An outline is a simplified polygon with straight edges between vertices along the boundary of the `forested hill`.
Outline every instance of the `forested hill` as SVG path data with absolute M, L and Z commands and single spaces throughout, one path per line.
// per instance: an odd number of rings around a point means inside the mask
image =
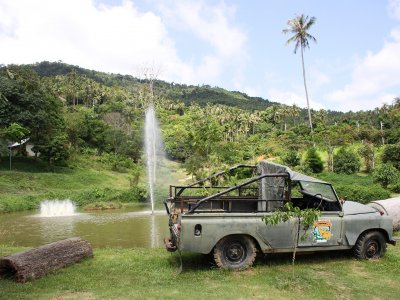
M 144 113 L 150 102 L 154 103 L 161 126 L 168 158 L 184 162 L 188 173 L 199 174 L 226 165 L 253 160 L 259 157 L 279 157 L 285 162 L 284 157 L 298 163 L 302 153 L 314 145 L 328 154 L 327 167 L 333 170 L 333 155 L 337 149 L 357 143 L 367 145 L 369 153 L 384 144 L 397 144 L 400 140 L 400 98 L 395 98 L 392 105 L 385 105 L 374 110 L 344 113 L 324 110 L 311 110 L 313 131 L 308 126 L 307 111 L 294 105 L 289 106 L 272 102 L 263 98 L 250 97 L 244 93 L 228 91 L 221 88 L 206 86 L 193 86 L 166 82 L 159 80 L 139 79 L 129 75 L 111 74 L 89 70 L 59 62 L 44 62 L 36 64 L 0 66 L 0 157 L 8 156 L 7 144 L 29 138 L 35 153 L 40 153 L 40 159 L 52 164 L 68 163 L 69 157 L 76 153 L 92 154 L 107 162 L 114 169 L 132 170 L 135 166 L 142 166 L 143 127 Z
M 235 107 L 246 110 L 253 111 L 258 110 L 260 111 L 272 106 L 276 108 L 281 107 L 289 107 L 269 99 L 264 99 L 260 97 L 252 97 L 239 91 L 229 91 L 222 88 L 205 85 L 198 86 L 174 83 L 170 83 L 160 80 L 154 79 L 154 88 L 155 94 L 171 101 L 188 105 L 195 103 L 203 107 L 208 104 L 218 104 Z M 76 88 L 85 83 L 85 79 L 92 80 L 102 86 L 110 88 L 121 88 L 128 91 L 137 91 L 139 87 L 148 84 L 148 80 L 136 78 L 130 75 L 112 74 L 85 69 L 78 66 L 68 64 L 61 62 L 49 62 L 46 61 L 26 66 L 32 68 L 40 77 L 49 77 L 54 78 L 58 76 L 67 76 L 71 82 L 75 81 Z M 332 124 L 343 123 L 374 124 L 383 120 L 378 117 L 377 111 L 382 108 L 378 108 L 372 111 L 351 112 L 345 113 L 337 111 L 327 110 L 313 111 L 317 116 L 326 119 L 326 121 Z M 294 108 L 299 111 L 297 118 L 303 120 L 307 120 L 307 110 L 304 108 Z M 281 111 L 280 114 L 289 114 Z
M 247 110 L 262 110 L 272 105 L 277 105 L 279 104 L 260 97 L 251 97 L 244 93 L 236 91 L 230 91 L 220 88 L 207 85 L 197 86 L 181 84 L 171 83 L 156 79 L 154 82 L 155 93 L 162 93 L 168 99 L 176 101 L 180 101 L 187 105 L 194 103 L 204 106 L 208 103 L 213 104 L 219 104 L 238 107 Z M 62 75 L 66 75 L 72 72 L 90 79 L 100 84 L 110 87 L 114 87 L 131 88 L 146 83 L 146 80 L 141 80 L 130 75 L 112 74 L 90 70 L 60 62 L 43 62 L 32 65 L 28 65 L 42 77 L 54 77 Z

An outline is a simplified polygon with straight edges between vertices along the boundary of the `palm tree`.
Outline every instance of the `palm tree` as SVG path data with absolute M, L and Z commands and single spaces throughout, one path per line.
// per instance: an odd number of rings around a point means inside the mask
M 288 20 L 286 24 L 290 27 L 281 31 L 285 34 L 291 33 L 293 36 L 287 40 L 286 44 L 293 42 L 295 43 L 294 53 L 296 53 L 299 47 L 301 50 L 302 66 L 304 85 L 306 96 L 308 110 L 309 124 L 312 133 L 313 129 L 312 123 L 310 107 L 309 103 L 308 92 L 306 83 L 306 79 L 304 63 L 304 50 L 306 47 L 309 48 L 309 40 L 316 42 L 316 38 L 311 35 L 307 32 L 310 28 L 315 22 L 315 17 L 310 18 L 302 14 L 297 16 L 293 19 Z
M 293 125 L 295 125 L 296 121 L 295 123 L 295 118 L 299 116 L 300 114 L 300 109 L 296 104 L 292 104 L 294 105 L 290 106 L 290 111 L 289 115 L 291 116 L 293 121 Z

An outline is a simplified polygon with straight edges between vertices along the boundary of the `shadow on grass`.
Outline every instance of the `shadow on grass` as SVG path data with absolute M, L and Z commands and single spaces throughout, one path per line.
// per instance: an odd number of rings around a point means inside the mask
M 56 166 L 52 166 L 42 161 L 36 159 L 32 157 L 13 157 L 11 165 L 11 171 L 16 171 L 32 173 L 52 172 L 55 173 L 69 173 L 73 171 L 67 167 Z M 0 157 L 0 171 L 9 171 L 10 169 L 9 161 L 9 157 Z
M 352 260 L 354 257 L 351 251 L 322 251 L 320 252 L 300 252 L 296 254 L 295 264 L 307 265 L 308 264 L 322 264 L 325 262 Z M 182 272 L 188 272 L 214 269 L 218 268 L 214 261 L 212 253 L 207 255 L 194 253 L 182 253 Z M 267 254 L 269 255 L 258 254 L 254 266 L 273 266 L 288 265 L 292 264 L 292 253 L 283 253 L 281 254 Z M 169 264 L 179 270 L 180 266 L 180 260 L 179 253 L 175 252 L 169 257 Z
M 207 255 L 195 253 L 182 253 L 182 272 L 186 272 L 206 270 L 217 268 L 214 262 L 212 253 Z M 169 262 L 171 266 L 176 268 L 179 271 L 181 263 L 180 256 L 178 252 L 174 252 L 169 258 Z
M 308 252 L 300 252 L 296 253 L 295 264 L 320 264 L 329 261 L 336 261 L 351 260 L 354 258 L 353 254 L 351 250 L 342 250 L 340 251 L 330 251 Z M 259 258 L 256 263 L 258 265 L 266 265 L 273 266 L 287 264 L 292 264 L 292 253 L 283 253 L 281 254 L 268 254 L 263 257 Z

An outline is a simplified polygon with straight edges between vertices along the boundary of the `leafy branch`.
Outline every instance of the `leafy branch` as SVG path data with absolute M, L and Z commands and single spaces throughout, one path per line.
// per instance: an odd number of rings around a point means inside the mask
M 293 237 L 294 245 L 292 261 L 293 271 L 293 278 L 294 276 L 294 266 L 299 235 L 300 231 L 300 225 L 303 225 L 307 228 L 311 227 L 321 214 L 321 211 L 317 209 L 301 209 L 298 207 L 294 207 L 291 202 L 287 202 L 282 209 L 278 209 L 271 214 L 267 215 L 262 218 L 264 222 L 268 225 L 276 225 L 280 223 L 288 221 L 293 218 L 297 220 L 297 230 L 293 230 Z M 305 231 L 301 238 L 302 240 L 305 239 L 307 231 Z
M 298 207 L 294 207 L 291 202 L 287 202 L 282 209 L 278 209 L 270 215 L 263 216 L 263 220 L 266 224 L 275 225 L 282 222 L 285 222 L 292 218 L 296 218 L 300 219 L 300 224 L 301 224 L 307 227 L 312 226 L 321 214 L 321 211 L 317 209 L 301 209 Z

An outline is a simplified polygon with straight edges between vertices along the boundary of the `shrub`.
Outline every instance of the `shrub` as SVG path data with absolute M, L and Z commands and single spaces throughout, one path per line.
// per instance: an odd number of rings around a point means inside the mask
M 124 203 L 131 202 L 145 202 L 147 199 L 147 190 L 143 185 L 139 185 L 126 190 L 120 190 L 109 188 L 96 188 L 79 193 L 71 196 L 73 202 L 79 206 L 83 206 L 91 203 L 102 202 L 120 202 Z
M 334 172 L 336 173 L 353 174 L 359 171 L 361 165 L 360 160 L 356 153 L 350 150 L 344 149 L 346 148 L 341 148 L 334 156 Z
M 289 152 L 282 156 L 282 162 L 286 165 L 290 166 L 291 167 L 295 167 L 299 165 L 300 163 L 300 157 L 296 151 L 289 151 Z
M 139 185 L 131 188 L 116 195 L 115 200 L 117 200 L 124 203 L 129 202 L 146 202 L 147 200 L 148 195 L 146 187 L 143 185 Z
M 400 193 L 400 184 L 399 182 L 395 182 L 397 183 L 391 184 L 389 186 L 390 191 L 394 192 L 395 193 Z
M 306 167 L 310 169 L 313 173 L 321 173 L 323 170 L 323 162 L 319 155 L 314 147 L 313 147 L 309 149 L 306 154 L 305 163 Z
M 400 174 L 398 170 L 390 163 L 384 163 L 379 166 L 374 170 L 373 175 L 374 181 L 380 184 L 385 188 L 387 188 L 389 184 L 394 183 L 398 179 Z
M 128 172 L 128 170 L 135 168 L 135 163 L 129 158 L 125 157 L 121 155 L 117 155 L 108 153 L 104 153 L 101 157 L 101 161 L 105 166 L 113 171 L 122 172 Z
M 65 165 L 68 160 L 70 156 L 70 147 L 68 141 L 67 135 L 63 133 L 50 137 L 50 140 L 43 144 L 39 144 L 34 146 L 33 150 L 40 153 L 40 159 L 52 165 Z
M 381 187 L 377 185 L 363 186 L 365 185 L 346 185 L 336 184 L 335 188 L 339 198 L 343 198 L 349 200 L 359 202 L 365 204 L 374 200 L 378 200 L 390 198 L 390 192 Z
M 369 143 L 365 143 L 359 150 L 358 152 L 364 159 L 365 166 L 367 174 L 368 173 L 370 173 L 373 169 L 373 165 L 375 158 L 375 150 L 373 144 Z
M 387 163 L 392 163 L 392 164 L 396 169 L 400 171 L 400 143 L 396 143 L 398 144 L 390 145 L 386 145 L 382 154 L 382 162 Z
M 84 206 L 83 209 L 84 210 L 103 210 L 116 209 L 120 209 L 122 206 L 122 204 L 118 202 L 96 202 Z

